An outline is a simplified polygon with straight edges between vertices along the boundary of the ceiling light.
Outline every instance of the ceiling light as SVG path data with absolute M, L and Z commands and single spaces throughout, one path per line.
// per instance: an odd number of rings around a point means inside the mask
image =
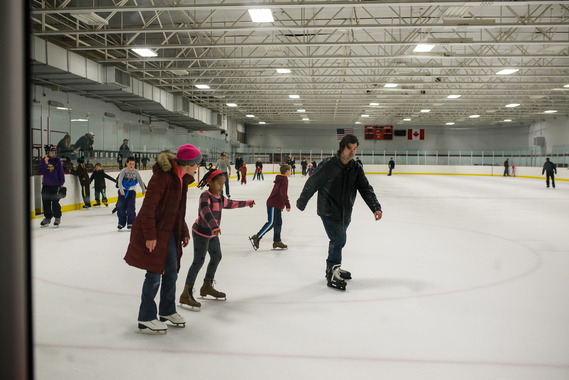
M 361 122 L 360 121 L 356 121 L 355 124 L 361 124 Z
M 158 55 L 156 52 L 150 49 L 146 48 L 132 48 L 131 50 L 137 54 L 142 57 L 157 57 Z
M 371 115 L 366 114 L 362 114 L 360 117 L 365 118 L 367 118 Z
M 413 50 L 413 52 L 429 52 L 437 45 L 433 44 L 418 44 Z
M 263 121 L 261 121 L 260 120 L 259 124 L 263 125 L 267 123 Z
M 469 118 L 474 118 L 472 119 L 476 118 L 479 118 L 481 116 L 479 115 L 470 115 Z
M 89 25 L 93 26 L 108 25 L 108 20 L 100 16 L 93 12 L 84 13 L 74 12 L 75 13 L 70 13 L 70 15 L 83 22 Z
M 202 84 L 199 84 L 195 85 L 196 88 L 201 89 L 210 89 L 210 86 L 208 85 Z
M 252 22 L 257 22 L 261 23 L 274 22 L 274 17 L 273 19 L 272 11 L 269 9 L 249 9 L 248 11 L 250 15 Z
M 519 106 L 521 104 L 513 103 L 512 104 L 508 104 L 504 106 L 507 108 L 514 108 Z
M 407 118 L 403 119 L 403 121 L 411 121 L 411 119 L 410 118 Z
M 56 107 L 57 110 L 61 110 L 68 111 L 72 109 L 65 107 L 61 107 L 60 106 Z
M 371 106 L 378 106 L 381 104 L 373 102 L 368 104 Z
M 556 110 L 547 110 L 543 112 L 547 114 L 553 113 L 555 113 L 558 111 Z
M 500 71 L 495 74 L 502 75 L 509 75 L 519 71 L 519 69 L 504 69 Z
M 307 118 L 302 118 L 303 121 L 308 121 L 311 119 Z
M 419 112 L 423 113 L 428 113 L 432 110 L 428 109 L 424 109 Z
M 450 99 L 456 99 L 461 97 L 461 95 L 448 95 L 447 98 Z
M 254 118 L 255 116 L 251 114 L 247 114 L 246 117 L 250 118 Z
M 386 88 L 394 88 L 398 86 L 398 84 L 392 83 L 387 83 L 383 86 Z
M 304 109 L 297 109 L 297 112 L 302 113 L 306 112 L 306 110 Z
M 562 87 L 566 88 L 569 88 L 569 84 L 567 84 Z
M 455 125 L 455 123 L 453 122 L 447 122 L 446 125 Z
M 289 95 L 288 94 L 289 98 L 294 99 L 298 99 L 301 97 L 298 95 Z
M 227 103 L 225 104 L 229 107 L 237 107 L 237 104 L 233 103 Z
M 87 119 L 71 119 L 71 122 L 86 122 L 90 120 Z
M 510 122 L 513 120 L 509 119 L 505 119 L 502 121 L 506 122 Z
M 281 69 L 276 69 L 277 73 L 282 74 L 287 74 L 291 73 L 291 70 L 289 69 L 283 68 L 279 68 Z

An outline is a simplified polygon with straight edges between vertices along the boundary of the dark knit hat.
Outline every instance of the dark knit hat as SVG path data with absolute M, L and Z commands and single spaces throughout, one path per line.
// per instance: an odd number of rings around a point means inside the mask
M 176 154 L 177 161 L 179 165 L 192 165 L 199 164 L 202 159 L 201 151 L 194 146 L 190 144 L 186 144 L 181 146 L 178 150 Z
M 83 157 L 78 157 L 77 160 L 78 163 L 83 163 L 85 162 L 85 158 Z

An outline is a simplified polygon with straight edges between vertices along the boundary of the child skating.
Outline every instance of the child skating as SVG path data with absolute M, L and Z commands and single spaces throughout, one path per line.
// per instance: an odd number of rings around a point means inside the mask
M 246 175 L 247 177 L 247 170 L 246 163 L 243 163 L 239 169 L 239 171 L 241 175 L 241 184 L 246 184 L 247 182 Z
M 284 249 L 289 248 L 281 241 L 282 219 L 282 210 L 286 208 L 287 212 L 290 212 L 291 207 L 288 198 L 288 179 L 291 175 L 291 165 L 284 164 L 280 166 L 280 174 L 276 176 L 273 189 L 266 202 L 267 206 L 268 221 L 265 224 L 257 234 L 249 238 L 255 250 L 259 249 L 259 242 L 266 233 L 274 228 L 273 247 L 275 249 Z
M 135 157 L 127 157 L 126 166 L 120 172 L 118 177 L 117 184 L 119 189 L 117 202 L 118 230 L 120 230 L 126 226 L 130 229 L 136 217 L 136 212 L 135 208 L 136 202 L 136 193 L 135 189 L 137 184 L 141 187 L 143 195 L 146 191 L 146 187 L 143 181 L 135 167 Z
M 216 271 L 222 256 L 219 237 L 221 233 L 220 226 L 222 209 L 233 209 L 247 206 L 252 207 L 256 204 L 253 200 L 241 201 L 231 200 L 221 194 L 226 178 L 220 170 L 216 169 L 207 172 L 197 187 L 202 188 L 206 185 L 210 188 L 202 192 L 199 201 L 198 217 L 192 228 L 192 236 L 194 247 L 194 258 L 187 275 L 184 290 L 180 297 L 180 304 L 199 309 L 202 304 L 194 299 L 193 292 L 194 285 L 198 274 L 205 261 L 206 253 L 210 254 L 210 261 L 207 267 L 203 285 L 200 289 L 200 297 L 212 296 L 217 299 L 226 299 L 226 294 L 216 290 L 213 286 Z
M 95 198 L 96 204 L 95 202 L 94 206 L 101 206 L 101 198 L 104 205 L 108 207 L 108 200 L 106 196 L 106 185 L 105 178 L 110 180 L 115 183 L 117 183 L 116 179 L 113 178 L 104 172 L 102 168 L 100 163 L 95 163 L 94 171 L 91 175 L 90 180 L 94 182 Z

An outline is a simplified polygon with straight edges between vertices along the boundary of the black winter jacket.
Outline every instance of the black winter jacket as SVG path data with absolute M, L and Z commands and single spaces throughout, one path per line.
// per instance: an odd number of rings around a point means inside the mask
M 373 188 L 369 183 L 365 175 L 362 167 L 352 160 L 344 166 L 340 161 L 339 154 L 323 161 L 308 179 L 296 203 L 297 207 L 301 210 L 304 210 L 310 198 L 318 191 L 317 210 L 317 214 L 322 217 L 328 218 L 346 225 L 351 221 L 351 215 L 356 196 L 356 191 L 358 191 L 372 212 L 381 211 L 381 207 L 374 192 Z

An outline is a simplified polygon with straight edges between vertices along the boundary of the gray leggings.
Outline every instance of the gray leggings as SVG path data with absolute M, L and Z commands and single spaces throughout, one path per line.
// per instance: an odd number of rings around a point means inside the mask
M 194 248 L 194 258 L 187 275 L 185 283 L 193 287 L 195 283 L 198 273 L 204 264 L 206 253 L 210 253 L 210 261 L 208 265 L 205 278 L 213 280 L 219 263 L 222 258 L 219 237 L 217 236 L 210 238 L 204 237 L 192 231 L 192 236 Z

